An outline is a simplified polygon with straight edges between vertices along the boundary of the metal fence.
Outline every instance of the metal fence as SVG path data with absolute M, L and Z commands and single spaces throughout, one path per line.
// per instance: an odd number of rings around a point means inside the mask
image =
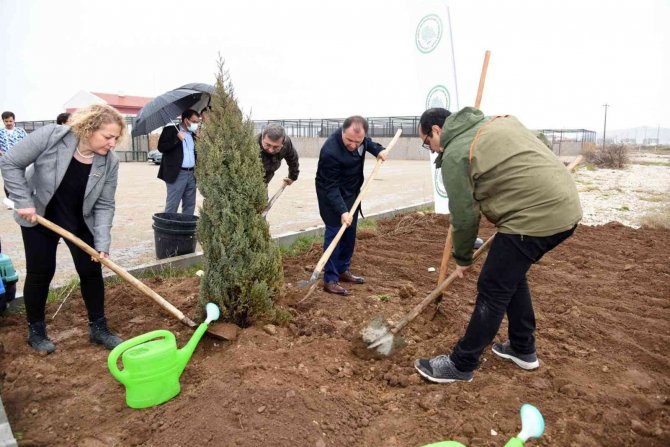
M 333 118 L 329 119 L 287 119 L 265 120 L 253 120 L 255 132 L 260 133 L 264 127 L 271 123 L 283 125 L 288 135 L 294 137 L 327 137 L 343 124 L 345 118 Z M 393 137 L 398 128 L 403 130 L 402 137 L 418 137 L 418 130 L 419 116 L 397 116 L 395 117 L 371 117 L 367 118 L 369 126 L 368 136 L 373 137 Z
M 293 119 L 253 120 L 254 129 L 256 133 L 260 133 L 268 124 L 273 123 L 282 125 L 290 137 L 327 137 L 343 124 L 345 118 L 331 118 L 329 119 Z M 390 117 L 367 117 L 369 128 L 368 135 L 373 138 L 386 137 L 392 137 L 398 129 L 403 129 L 402 137 L 418 137 L 419 116 L 394 116 Z M 584 129 L 539 129 L 548 139 L 559 156 L 563 145 L 578 146 L 582 150 L 586 144 L 596 143 L 596 132 Z M 156 149 L 157 139 L 156 135 L 143 135 L 138 137 L 130 138 L 121 146 L 117 147 L 117 153 L 123 161 L 147 161 L 147 151 Z M 54 119 L 41 121 L 25 121 L 15 123 L 19 127 L 23 127 L 27 132 L 31 132 L 45 125 L 55 123 Z M 132 117 L 126 117 L 127 132 L 130 136 L 136 117 Z
M 558 155 L 575 155 L 576 150 L 580 152 L 584 150 L 586 146 L 596 143 L 596 132 L 584 129 L 540 129 L 539 132 L 543 133 L 551 143 L 553 151 Z

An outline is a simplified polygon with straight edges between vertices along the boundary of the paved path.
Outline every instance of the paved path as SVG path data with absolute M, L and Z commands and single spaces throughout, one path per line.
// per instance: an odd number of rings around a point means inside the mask
M 112 234 L 111 260 L 127 269 L 156 259 L 151 215 L 163 211 L 166 192 L 165 184 L 156 178 L 158 166 L 147 163 L 121 163 L 116 198 L 117 205 Z M 430 176 L 430 167 L 427 161 L 390 160 L 383 165 L 368 192 L 363 204 L 364 213 L 370 214 L 432 200 L 432 188 Z M 272 234 L 276 235 L 308 228 L 322 224 L 318 211 L 314 182 L 317 158 L 302 158 L 300 179 L 285 190 L 268 215 Z M 23 246 L 19 226 L 13 221 L 12 213 L 1 207 L 0 212 L 0 234 L 3 252 L 12 258 L 14 266 L 20 273 L 20 290 L 26 273 Z M 65 284 L 76 274 L 66 244 L 60 244 L 57 255 L 57 272 L 53 285 Z M 269 186 L 270 196 L 280 187 L 281 179 L 287 175 L 287 169 L 284 163 Z M 370 174 L 376 161 L 369 157 L 366 163 L 366 176 Z M 198 195 L 198 204 L 202 204 L 202 196 Z

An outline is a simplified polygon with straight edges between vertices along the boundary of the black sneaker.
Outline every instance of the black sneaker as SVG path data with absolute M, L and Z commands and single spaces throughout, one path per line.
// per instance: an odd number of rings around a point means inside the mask
M 90 342 L 103 345 L 106 349 L 111 350 L 124 341 L 112 332 L 110 330 L 107 325 L 105 317 L 102 317 L 98 320 L 89 322 L 89 326 Z
M 28 344 L 39 353 L 44 353 L 48 354 L 53 353 L 56 349 L 55 344 L 47 337 L 46 325 L 44 321 L 34 322 L 29 324 L 29 334 L 27 340 Z
M 540 366 L 536 353 L 528 354 L 520 354 L 514 351 L 510 344 L 509 340 L 502 343 L 495 343 L 492 348 L 492 351 L 501 358 L 512 360 L 518 366 L 525 370 L 531 370 L 536 369 Z
M 473 372 L 462 372 L 457 369 L 448 355 L 441 355 L 431 359 L 422 358 L 415 361 L 415 369 L 426 379 L 435 383 L 449 383 L 457 381 L 471 382 L 473 378 Z

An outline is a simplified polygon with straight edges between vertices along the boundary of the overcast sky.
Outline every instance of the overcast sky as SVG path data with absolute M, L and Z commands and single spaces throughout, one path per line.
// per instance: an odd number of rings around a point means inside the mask
M 424 111 L 426 95 L 419 85 L 422 71 L 436 73 L 451 69 L 451 61 L 416 57 L 416 15 L 430 14 L 434 0 L 422 3 L 400 0 L 277 1 L 263 0 L 216 1 L 122 0 L 107 2 L 84 0 L 0 0 L 0 109 L 15 111 L 18 120 L 54 119 L 68 99 L 81 90 L 152 97 L 188 82 L 213 82 L 218 52 L 225 58 L 242 109 L 254 119 L 343 117 L 354 114 L 369 116 L 418 115 Z M 460 107 L 474 104 L 484 53 L 488 48 L 492 53 L 481 109 L 487 114 L 514 114 L 530 128 L 584 128 L 602 131 L 605 102 L 612 105 L 608 112 L 608 130 L 644 125 L 670 127 L 670 0 L 601 1 L 597 0 L 454 0 L 446 2 L 450 12 Z

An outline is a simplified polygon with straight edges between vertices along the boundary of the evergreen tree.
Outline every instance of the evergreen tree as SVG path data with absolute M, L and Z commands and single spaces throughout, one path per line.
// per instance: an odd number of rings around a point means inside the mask
M 196 171 L 199 189 L 204 197 L 197 233 L 204 252 L 205 272 L 201 282 L 200 299 L 203 304 L 209 301 L 219 304 L 225 318 L 243 327 L 259 319 L 275 321 L 285 319 L 288 313 L 274 307 L 273 297 L 277 295 L 283 283 L 283 273 L 279 249 L 271 238 L 268 224 L 261 214 L 267 202 L 266 188 L 263 179 L 263 170 L 252 122 L 243 116 L 235 98 L 233 87 L 223 62 L 219 59 L 216 87 L 212 98 L 208 121 L 204 124 L 197 144 L 198 160 Z

